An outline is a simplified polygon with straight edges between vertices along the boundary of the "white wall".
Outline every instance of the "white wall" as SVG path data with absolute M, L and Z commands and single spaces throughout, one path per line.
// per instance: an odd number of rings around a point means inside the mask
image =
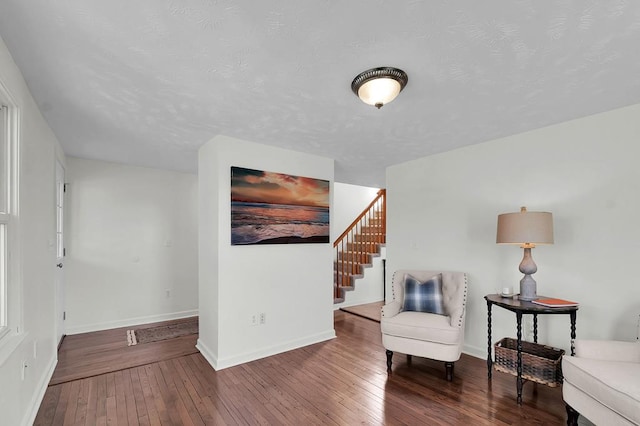
M 334 182 L 333 189 L 333 199 L 334 203 L 331 227 L 331 238 L 332 244 L 342 233 L 363 211 L 373 200 L 377 195 L 379 188 L 375 188 L 349 184 Z
M 534 276 L 538 283 L 538 294 L 575 300 L 581 304 L 577 317 L 577 338 L 603 338 L 636 339 L 636 320 L 640 311 L 640 287 L 635 280 L 633 267 L 640 253 L 640 228 L 637 224 L 640 207 L 640 168 L 636 165 L 640 154 L 640 104 L 629 107 L 389 167 L 387 171 L 388 197 L 388 275 L 398 268 L 422 268 L 466 271 L 469 275 L 469 291 L 465 351 L 486 358 L 487 338 L 485 294 L 494 293 L 506 285 L 517 288 L 521 275 L 517 270 L 523 251 L 517 246 L 495 245 L 497 214 L 518 211 L 521 205 L 532 211 L 550 211 L 554 214 L 555 244 L 535 248 L 532 253 L 539 270 Z M 540 316 L 540 341 L 569 350 L 569 317 L 563 316 Z M 515 315 L 500 308 L 493 308 L 493 342 L 505 336 L 515 336 Z
M 230 167 L 235 166 L 315 178 L 333 181 L 333 160 L 325 158 L 267 146 L 222 136 L 218 136 L 201 148 L 199 153 L 200 293 L 200 332 L 198 347 L 216 370 L 335 337 L 332 310 L 332 244 L 303 244 L 230 246 Z M 266 314 L 266 324 L 253 327 L 250 322 L 251 316 L 262 312 Z
M 20 174 L 19 229 L 20 253 L 13 253 L 21 258 L 22 295 L 13 295 L 11 299 L 21 304 L 23 321 L 19 336 L 0 348 L 0 423 L 8 425 L 26 425 L 32 423 L 56 363 L 54 270 L 55 266 L 55 201 L 54 196 L 55 184 L 54 169 L 56 157 L 64 161 L 64 155 L 55 137 L 43 118 L 5 44 L 0 39 L 0 81 L 11 95 L 19 108 L 20 118 Z M 24 381 L 20 374 L 22 361 L 27 362 Z
M 74 158 L 67 158 L 66 224 L 66 257 L 65 261 L 66 289 L 67 334 L 72 334 L 196 315 L 198 302 L 197 264 L 197 175 Z

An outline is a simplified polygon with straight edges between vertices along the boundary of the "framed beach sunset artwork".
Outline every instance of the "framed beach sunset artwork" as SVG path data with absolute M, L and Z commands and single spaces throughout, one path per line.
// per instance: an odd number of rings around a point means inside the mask
M 329 195 L 330 181 L 238 167 L 231 167 L 231 245 L 269 244 L 322 243 L 330 243 L 329 216 Z

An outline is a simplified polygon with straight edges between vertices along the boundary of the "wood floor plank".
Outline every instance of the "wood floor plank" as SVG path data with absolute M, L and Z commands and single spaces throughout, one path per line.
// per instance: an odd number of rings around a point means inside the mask
M 151 366 L 151 369 L 155 376 L 164 400 L 165 405 L 167 406 L 167 411 L 173 423 L 188 426 L 192 426 L 193 422 L 191 421 L 170 377 L 166 377 L 162 372 L 161 363 L 156 363 Z
M 187 355 L 199 352 L 195 347 L 197 340 L 197 335 L 189 335 L 167 340 L 132 346 L 127 346 L 126 331 L 132 328 L 147 328 L 189 321 L 190 318 L 153 323 L 132 327 L 126 327 L 110 330 L 66 336 L 62 344 L 57 366 L 49 385 L 59 384 L 64 382 L 139 366 L 150 363 Z
M 106 424 L 106 402 L 107 394 L 106 375 L 94 376 L 94 379 L 96 382 L 96 419 L 99 419 L 98 424 L 104 420 Z M 91 425 L 91 418 L 87 416 L 87 426 Z
M 204 423 L 200 415 L 195 407 L 191 396 L 186 389 L 177 369 L 174 364 L 173 359 L 159 363 L 160 368 L 166 381 L 170 384 L 170 388 L 177 396 L 177 403 L 182 416 L 189 419 L 192 424 L 198 426 L 204 426 Z
M 134 394 L 130 368 L 129 369 L 122 370 L 123 388 L 125 398 L 127 418 L 128 425 L 135 425 L 140 423 L 138 419 L 138 409 L 142 410 L 142 407 L 138 407 L 136 403 L 136 399 Z M 147 413 L 143 413 L 141 417 L 145 417 Z
M 74 424 L 80 426 L 84 426 L 86 421 L 88 400 L 89 390 L 89 380 L 87 379 L 78 380 L 79 386 L 75 419 Z
M 94 422 L 97 416 L 97 404 L 98 400 L 97 395 L 97 383 L 98 381 L 96 377 L 92 377 L 90 378 L 84 379 L 87 384 L 87 395 L 86 414 L 84 418 L 84 423 L 76 422 L 80 425 L 85 425 L 90 424 Z
M 224 370 L 217 372 L 212 370 L 206 360 L 201 355 L 194 355 L 191 358 L 196 366 L 197 373 L 209 391 L 208 395 L 211 395 L 211 400 L 216 404 L 216 408 L 219 410 L 220 414 L 224 416 L 226 424 L 242 424 L 242 416 L 236 409 L 234 404 L 227 397 L 227 386 L 223 381 L 224 375 Z
M 210 406 L 210 409 L 216 422 L 221 421 L 222 423 L 215 424 L 235 424 L 234 418 L 229 409 L 219 396 L 217 382 L 217 372 L 214 371 L 199 354 L 187 356 L 186 362 L 192 382 L 200 394 L 207 397 L 202 399 L 204 403 Z
M 132 396 L 136 410 L 135 416 L 140 424 L 148 425 L 150 422 L 140 380 L 139 374 L 137 368 L 131 368 L 129 372 L 131 386 L 131 390 Z
M 120 425 L 128 425 L 128 414 L 126 396 L 123 380 L 123 371 L 118 371 L 114 373 L 115 391 L 116 410 L 117 416 L 117 423 Z
M 146 409 L 148 416 L 149 424 L 152 426 L 157 426 L 161 425 L 160 417 L 156 408 L 155 402 L 148 378 L 146 374 L 146 370 L 144 366 L 134 368 L 137 372 L 140 382 L 140 386 Z
M 515 377 L 495 371 L 491 381 L 487 380 L 486 361 L 463 354 L 455 366 L 454 381 L 446 382 L 443 363 L 417 357 L 409 364 L 403 354 L 394 354 L 392 375 L 387 375 L 385 350 L 382 346 L 379 323 L 337 310 L 334 315 L 337 338 L 215 372 L 198 351 L 188 353 L 195 341 L 176 339 L 166 346 L 174 354 L 183 352 L 187 354 L 159 360 L 149 355 L 147 349 L 134 352 L 122 344 L 122 330 L 100 332 L 69 340 L 69 347 L 61 346 L 61 357 L 71 361 L 77 356 L 80 367 L 90 376 L 51 385 L 45 395 L 34 424 L 39 426 L 85 424 L 90 425 L 243 425 L 248 424 L 309 425 L 382 424 L 386 425 L 417 424 L 442 425 L 563 425 L 567 421 L 560 389 L 525 382 L 522 406 L 516 404 Z M 140 365 L 129 367 L 127 362 L 110 365 L 114 358 L 132 356 Z M 68 372 L 74 362 L 62 366 Z
M 80 389 L 81 380 L 71 382 L 70 386 L 70 390 L 64 417 L 63 422 L 66 425 L 71 425 L 75 424 L 75 417 L 77 406 L 78 396 Z
M 170 418 L 168 409 L 164 401 L 162 392 L 155 375 L 153 371 L 153 365 L 150 364 L 143 367 L 149 382 L 150 390 L 161 424 L 174 424 L 172 419 Z
M 106 399 L 106 424 L 112 425 L 116 425 L 121 424 L 118 418 L 116 396 L 108 396 Z
M 55 414 L 60 398 L 62 387 L 57 385 L 56 387 L 50 388 L 46 392 L 40 407 L 40 411 L 43 414 L 35 419 L 34 426 L 42 426 L 51 424 Z
M 202 395 L 196 388 L 197 384 L 193 382 L 192 377 L 187 372 L 185 368 L 186 366 L 186 360 L 183 358 L 179 358 L 171 360 L 172 367 L 174 368 L 178 375 L 179 380 L 181 381 L 188 396 L 201 419 L 206 424 L 211 424 L 215 421 L 205 405 Z

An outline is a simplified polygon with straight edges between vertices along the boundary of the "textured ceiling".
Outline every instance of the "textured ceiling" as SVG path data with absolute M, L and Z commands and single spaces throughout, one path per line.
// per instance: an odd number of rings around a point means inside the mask
M 24 76 L 42 112 L 68 155 L 185 171 L 196 172 L 198 147 L 220 134 L 336 159 L 336 181 L 372 186 L 384 186 L 385 166 L 640 102 L 640 1 L 476 1 L 275 0 L 267 1 L 166 0 L 106 1 L 0 0 L 0 33 Z M 396 66 L 407 72 L 410 82 L 397 99 L 380 110 L 361 103 L 350 90 L 350 82 L 360 71 L 377 66 Z

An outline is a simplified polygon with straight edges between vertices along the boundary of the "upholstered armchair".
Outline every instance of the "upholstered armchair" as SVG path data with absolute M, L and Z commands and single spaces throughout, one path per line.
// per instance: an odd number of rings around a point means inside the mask
M 447 380 L 452 381 L 454 364 L 460 357 L 464 340 L 464 332 L 467 292 L 467 277 L 465 273 L 457 272 L 417 270 L 399 270 L 394 273 L 392 283 L 393 300 L 382 308 L 381 322 L 382 342 L 387 354 L 387 372 L 391 373 L 393 352 L 405 353 L 409 363 L 412 355 L 444 361 Z
M 568 416 L 567 425 L 577 425 L 579 413 L 597 425 L 640 425 L 640 342 L 634 342 L 595 340 L 575 340 L 575 356 L 563 356 L 562 365 L 564 380 L 562 390 Z

